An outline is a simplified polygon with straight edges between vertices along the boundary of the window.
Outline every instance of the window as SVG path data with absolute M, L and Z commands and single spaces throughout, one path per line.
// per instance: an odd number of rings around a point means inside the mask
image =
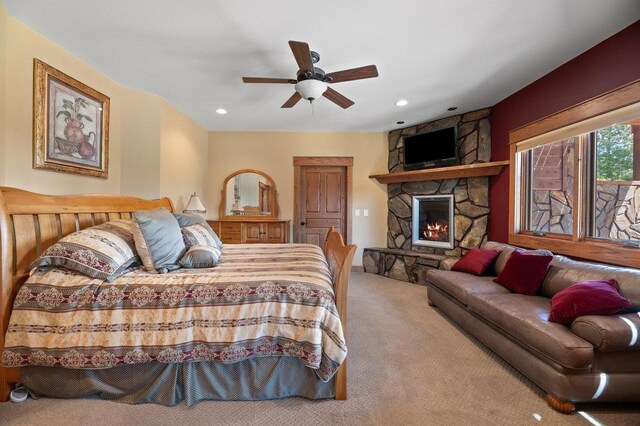
M 595 157 L 594 162 L 595 170 L 593 174 L 595 180 L 590 184 L 594 189 L 594 197 L 590 213 L 593 220 L 590 227 L 590 235 L 596 238 L 616 241 L 633 240 L 640 241 L 640 124 L 640 120 L 611 126 L 595 131 L 588 136 L 594 145 Z
M 624 87 L 510 132 L 512 190 L 511 197 L 510 242 L 525 247 L 546 248 L 558 253 L 617 264 L 640 267 L 640 81 Z
M 574 138 L 568 138 L 563 140 L 543 145 L 530 149 L 526 154 L 530 172 L 529 190 L 527 194 L 527 200 L 529 207 L 527 225 L 527 229 L 535 233 L 550 233 L 571 235 L 573 228 L 573 216 L 574 160 L 575 145 Z

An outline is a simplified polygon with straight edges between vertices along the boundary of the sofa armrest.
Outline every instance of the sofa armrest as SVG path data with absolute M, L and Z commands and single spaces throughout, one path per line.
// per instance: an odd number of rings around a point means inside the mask
M 640 349 L 640 316 L 636 313 L 630 314 L 606 316 L 595 315 L 579 317 L 572 324 L 570 329 L 573 333 L 594 345 L 595 349 L 601 352 L 609 352 L 625 350 L 636 350 Z
M 461 258 L 446 258 L 440 262 L 439 267 L 440 270 L 448 270 L 448 271 L 452 270 L 453 265 Z

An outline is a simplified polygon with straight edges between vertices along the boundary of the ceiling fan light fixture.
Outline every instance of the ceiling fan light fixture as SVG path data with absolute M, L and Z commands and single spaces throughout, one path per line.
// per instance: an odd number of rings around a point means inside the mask
M 299 81 L 295 86 L 295 90 L 300 94 L 302 98 L 307 100 L 312 101 L 322 96 L 325 91 L 327 90 L 328 86 L 327 84 L 321 81 L 313 79 L 306 80 Z

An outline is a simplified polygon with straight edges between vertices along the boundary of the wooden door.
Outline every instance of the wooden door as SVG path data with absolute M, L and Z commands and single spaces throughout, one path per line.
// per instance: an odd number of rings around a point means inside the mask
M 352 158 L 336 157 L 312 157 L 311 164 L 299 164 L 296 170 L 295 214 L 294 231 L 296 242 L 315 244 L 322 246 L 330 227 L 335 227 L 346 239 L 350 241 L 350 198 Z

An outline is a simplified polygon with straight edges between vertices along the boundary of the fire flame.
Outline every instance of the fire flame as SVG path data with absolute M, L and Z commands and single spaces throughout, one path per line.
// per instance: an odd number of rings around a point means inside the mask
M 439 240 L 448 238 L 448 225 L 433 223 L 431 224 L 426 224 L 426 228 L 423 232 L 424 237 L 430 240 Z

